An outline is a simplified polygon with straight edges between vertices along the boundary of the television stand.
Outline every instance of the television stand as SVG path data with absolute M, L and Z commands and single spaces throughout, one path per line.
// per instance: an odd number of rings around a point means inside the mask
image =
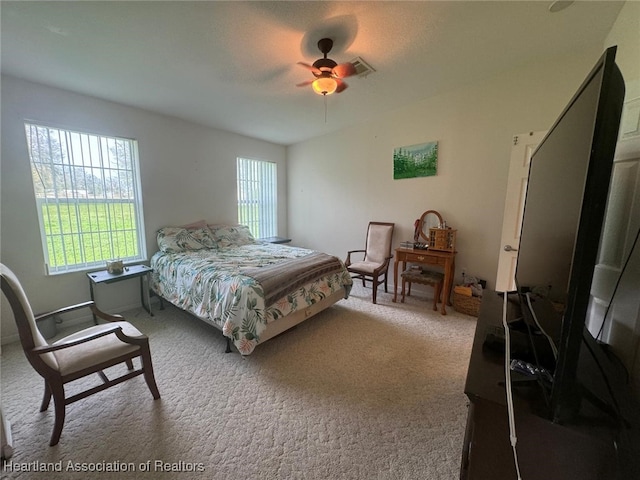
M 622 477 L 612 440 L 612 430 L 602 426 L 611 423 L 603 413 L 569 426 L 555 423 L 549 419 L 549 408 L 546 404 L 542 390 L 532 385 L 519 387 L 513 390 L 518 461 L 522 478 L 528 480 L 542 479 L 546 480 L 640 478 L 634 465 L 625 467 L 633 469 L 630 476 L 628 469 Z M 504 383 L 504 353 L 497 348 L 488 348 L 485 344 L 486 332 L 502 325 L 502 297 L 487 291 L 484 295 L 479 314 L 465 387 L 465 393 L 469 399 L 467 423 L 463 447 L 460 480 L 496 480 L 517 478 L 510 438 L 508 416 Z M 519 318 L 520 312 L 517 302 L 507 302 L 508 319 Z

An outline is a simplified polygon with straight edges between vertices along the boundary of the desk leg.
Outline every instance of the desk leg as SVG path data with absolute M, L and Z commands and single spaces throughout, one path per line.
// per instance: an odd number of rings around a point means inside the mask
M 90 291 L 90 296 L 91 300 L 95 302 L 94 293 L 93 283 L 90 279 L 89 281 Z M 98 321 L 96 316 L 92 311 L 92 315 L 95 326 L 96 325 L 98 324 Z
M 394 304 L 397 300 L 397 290 L 398 270 L 398 266 L 399 260 L 397 256 L 394 262 L 394 293 L 393 300 Z
M 453 281 L 455 273 L 455 258 L 453 258 L 451 262 L 450 271 L 449 294 L 448 292 L 447 299 L 447 303 L 450 307 L 451 306 L 453 305 L 451 299 L 451 293 L 453 289 Z
M 442 301 L 441 314 L 446 315 L 446 305 L 452 305 L 450 297 L 455 269 L 455 265 L 454 260 L 449 260 L 445 266 L 444 290 L 443 295 Z
M 149 275 L 148 274 L 140 276 L 140 288 L 141 302 L 144 309 L 148 312 L 150 316 L 154 316 L 151 310 L 150 298 L 149 291 Z M 145 290 L 145 280 L 146 279 L 147 287 Z
M 443 299 L 441 305 L 441 312 L 442 316 L 447 314 L 446 309 L 447 299 L 450 291 L 447 280 L 445 280 Z

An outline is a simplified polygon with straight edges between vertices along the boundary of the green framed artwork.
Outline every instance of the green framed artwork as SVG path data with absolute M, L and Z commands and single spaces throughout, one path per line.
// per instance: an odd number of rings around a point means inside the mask
M 426 143 L 394 148 L 393 155 L 393 179 L 400 179 L 433 176 L 437 175 L 438 147 L 438 142 L 435 141 Z

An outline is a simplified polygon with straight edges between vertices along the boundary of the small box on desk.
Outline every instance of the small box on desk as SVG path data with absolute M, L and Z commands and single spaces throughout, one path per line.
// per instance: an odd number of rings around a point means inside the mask
M 446 228 L 429 228 L 429 248 L 433 250 L 453 252 L 455 251 L 456 236 L 457 230 Z

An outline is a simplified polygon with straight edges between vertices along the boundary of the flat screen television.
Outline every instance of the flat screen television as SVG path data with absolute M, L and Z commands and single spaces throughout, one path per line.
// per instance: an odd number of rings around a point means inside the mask
M 557 351 L 552 363 L 549 415 L 557 423 L 571 422 L 578 412 L 589 382 L 588 377 L 602 376 L 600 369 L 592 366 L 592 371 L 580 371 L 580 357 L 585 351 L 600 348 L 589 336 L 585 323 L 588 313 L 591 285 L 598 254 L 625 91 L 624 81 L 615 61 L 616 47 L 611 47 L 603 54 L 532 155 L 526 193 L 515 277 L 518 292 L 524 312 L 529 312 L 527 293 L 537 304 L 548 302 L 554 309 L 531 309 L 548 317 L 540 319 L 541 324 L 546 325 Z M 553 310 L 553 316 L 545 313 Z

